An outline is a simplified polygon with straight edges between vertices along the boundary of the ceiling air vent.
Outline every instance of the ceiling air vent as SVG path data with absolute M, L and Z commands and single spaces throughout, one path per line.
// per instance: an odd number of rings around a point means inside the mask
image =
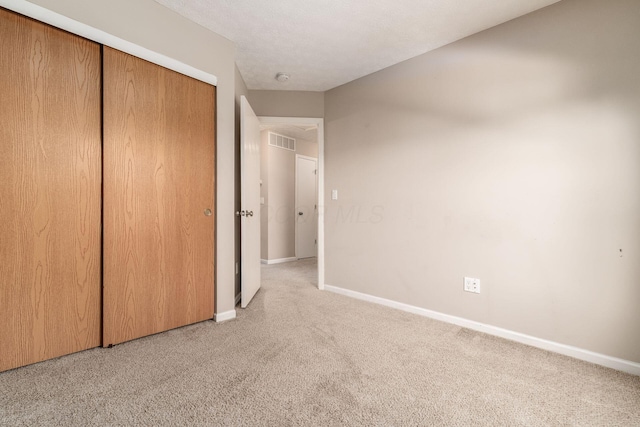
M 295 151 L 295 144 L 296 140 L 288 137 L 271 132 L 269 132 L 269 145 L 276 147 L 285 149 Z

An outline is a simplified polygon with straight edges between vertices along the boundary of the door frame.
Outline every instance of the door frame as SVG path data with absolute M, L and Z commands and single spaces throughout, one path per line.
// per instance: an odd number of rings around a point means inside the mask
M 270 125 L 317 125 L 317 131 L 318 154 L 317 199 L 318 212 L 317 237 L 318 241 L 317 248 L 318 272 L 318 290 L 324 290 L 325 285 L 325 281 L 324 230 L 324 118 L 318 118 L 284 117 L 262 116 L 257 116 L 261 124 Z
M 316 207 L 314 210 L 314 214 L 318 215 L 318 200 L 317 196 L 318 190 L 318 158 L 297 154 L 295 156 L 295 174 L 294 181 L 295 179 L 294 192 L 294 205 L 296 212 L 299 205 L 298 202 L 298 159 L 310 160 L 315 162 L 316 166 L 315 193 L 316 191 Z M 298 232 L 299 224 L 297 215 L 294 211 L 295 225 L 295 229 L 294 233 L 295 239 L 295 254 L 296 258 L 300 258 L 299 255 L 298 241 L 299 231 Z M 318 246 L 317 241 L 318 237 L 317 228 L 317 223 L 316 226 L 316 257 Z

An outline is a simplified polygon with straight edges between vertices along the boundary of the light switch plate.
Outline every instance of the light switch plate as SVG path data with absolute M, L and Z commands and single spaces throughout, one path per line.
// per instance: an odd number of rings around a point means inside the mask
M 338 191 L 339 190 L 335 189 L 333 191 L 332 189 L 331 198 L 333 200 L 338 200 Z

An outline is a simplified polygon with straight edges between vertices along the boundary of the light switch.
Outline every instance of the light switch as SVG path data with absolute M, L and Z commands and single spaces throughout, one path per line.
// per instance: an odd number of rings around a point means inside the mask
M 333 200 L 338 200 L 338 190 L 334 189 L 333 191 L 332 189 L 331 198 Z
M 266 198 L 262 197 L 260 199 L 260 204 L 263 205 L 265 204 L 265 199 Z

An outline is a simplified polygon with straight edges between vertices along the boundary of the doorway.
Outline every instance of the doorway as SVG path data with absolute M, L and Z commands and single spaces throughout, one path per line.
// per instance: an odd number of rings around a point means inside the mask
M 273 163 L 280 163 L 272 168 L 269 174 L 269 155 L 261 156 L 261 262 L 265 264 L 288 263 L 304 258 L 309 264 L 317 257 L 316 285 L 321 291 L 324 287 L 324 238 L 323 215 L 324 186 L 323 179 L 324 155 L 324 137 L 323 118 L 259 117 L 261 133 L 261 151 L 271 153 Z M 314 185 L 315 191 L 305 193 L 304 200 L 297 201 L 304 196 L 298 192 L 298 180 L 296 176 L 299 168 L 304 168 L 306 172 L 313 173 L 314 180 L 308 178 L 304 188 Z M 283 191 L 290 202 L 284 203 L 278 201 L 284 199 Z M 282 167 L 283 159 L 287 159 L 287 168 Z

